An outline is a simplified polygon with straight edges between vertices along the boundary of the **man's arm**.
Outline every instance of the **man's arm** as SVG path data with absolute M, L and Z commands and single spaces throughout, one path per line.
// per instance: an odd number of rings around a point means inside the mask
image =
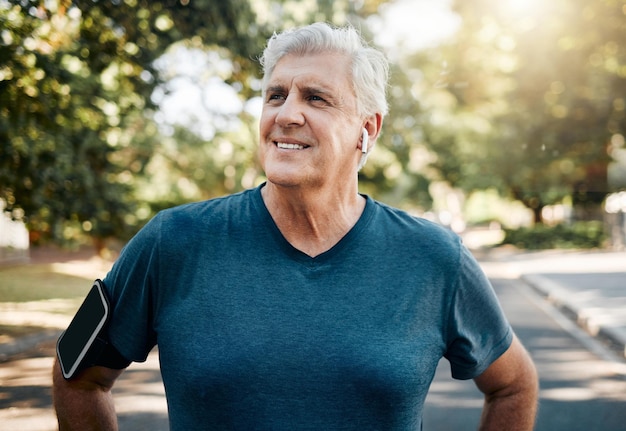
M 538 396 L 539 389 L 537 372 L 531 358 L 515 335 L 509 349 L 488 368 L 483 374 L 474 379 L 477 386 L 485 395 L 485 402 L 481 419 L 480 430 L 486 431 L 490 430 L 529 431 L 533 429 L 537 410 Z
M 118 430 L 117 421 L 111 389 L 115 381 L 123 371 L 99 366 L 90 367 L 82 371 L 75 377 L 69 380 L 65 380 L 62 374 L 58 360 L 55 360 L 53 371 L 53 401 L 58 420 L 60 431 Z

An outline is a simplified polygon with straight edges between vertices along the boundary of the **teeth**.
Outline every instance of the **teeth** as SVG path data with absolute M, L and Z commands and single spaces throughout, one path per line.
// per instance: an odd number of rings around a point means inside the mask
M 292 149 L 300 150 L 305 148 L 304 146 L 296 144 L 292 144 L 286 143 L 277 142 L 277 144 L 278 148 L 285 149 Z

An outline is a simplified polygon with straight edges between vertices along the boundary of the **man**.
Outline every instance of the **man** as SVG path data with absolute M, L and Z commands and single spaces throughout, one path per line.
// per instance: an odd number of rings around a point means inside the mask
M 115 429 L 116 421 L 110 389 L 128 361 L 142 361 L 157 343 L 172 430 L 227 429 L 317 430 L 420 429 L 423 404 L 440 357 L 449 359 L 454 378 L 473 379 L 486 396 L 481 429 L 531 430 L 533 426 L 537 395 L 537 377 L 533 364 L 503 316 L 492 289 L 475 261 L 453 233 L 358 194 L 357 173 L 379 135 L 386 110 L 387 63 L 379 52 L 366 46 L 354 29 L 316 24 L 273 36 L 264 52 L 263 111 L 261 116 L 259 157 L 268 181 L 261 186 L 235 195 L 171 209 L 158 214 L 127 246 L 104 281 L 111 303 L 112 317 L 108 327 L 109 350 L 125 359 L 119 368 L 104 360 L 66 381 L 55 364 L 54 401 L 61 429 Z

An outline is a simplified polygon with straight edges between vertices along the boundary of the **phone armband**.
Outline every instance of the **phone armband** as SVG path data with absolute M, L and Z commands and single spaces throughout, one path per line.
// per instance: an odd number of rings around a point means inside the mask
M 105 336 L 110 314 L 110 305 L 102 281 L 97 279 L 68 327 L 60 336 L 56 345 L 56 351 L 64 379 L 70 379 L 78 372 L 87 367 L 95 365 L 108 344 Z

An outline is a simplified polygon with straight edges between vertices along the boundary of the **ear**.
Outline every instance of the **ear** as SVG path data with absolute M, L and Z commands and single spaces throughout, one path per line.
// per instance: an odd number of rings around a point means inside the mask
M 380 113 L 376 113 L 366 118 L 365 122 L 363 127 L 367 130 L 369 137 L 369 144 L 368 146 L 370 150 L 374 146 L 375 142 L 379 135 L 381 131 L 383 119 L 382 115 Z

